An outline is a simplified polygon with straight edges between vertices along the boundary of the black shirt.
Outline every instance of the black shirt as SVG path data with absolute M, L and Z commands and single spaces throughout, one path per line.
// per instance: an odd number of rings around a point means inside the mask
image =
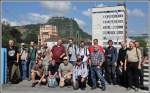
M 117 49 L 116 48 L 112 46 L 113 47 L 110 47 L 106 48 L 105 53 L 106 58 L 106 62 L 109 64 L 114 64 L 112 63 L 117 62 L 117 58 L 118 54 L 117 53 Z
M 121 48 L 120 50 L 119 48 L 118 61 L 118 62 L 123 61 L 121 62 L 125 62 L 126 54 L 126 53 L 128 49 L 127 48 L 123 49 L 125 48 Z
M 7 60 L 13 62 L 17 61 L 17 53 L 19 53 L 18 48 L 14 46 L 10 48 L 9 46 L 7 49 Z
M 51 75 L 53 75 L 58 71 L 58 67 L 55 63 L 55 65 L 50 64 L 48 68 L 48 71 L 52 72 L 51 73 Z
M 148 48 L 144 48 L 143 52 L 143 56 L 146 57 L 147 56 L 148 58 L 148 53 L 149 49 Z

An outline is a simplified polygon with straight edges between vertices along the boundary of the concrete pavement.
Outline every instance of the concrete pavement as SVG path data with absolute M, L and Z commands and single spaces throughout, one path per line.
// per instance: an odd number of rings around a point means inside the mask
M 143 92 L 148 93 L 148 91 L 138 90 L 140 91 L 136 92 L 133 90 L 128 91 L 126 88 L 118 86 L 119 85 L 107 85 L 107 87 L 106 91 L 100 91 L 102 90 L 98 88 L 94 90 L 91 90 L 91 89 L 88 85 L 85 91 L 78 89 L 80 90 L 73 90 L 72 86 L 71 88 L 64 87 L 66 88 L 58 88 L 60 87 L 54 88 L 49 88 L 46 86 L 40 86 L 38 85 L 34 88 L 31 87 L 31 82 L 30 82 L 26 80 L 18 84 L 11 84 L 3 85 L 2 93 L 145 93 Z

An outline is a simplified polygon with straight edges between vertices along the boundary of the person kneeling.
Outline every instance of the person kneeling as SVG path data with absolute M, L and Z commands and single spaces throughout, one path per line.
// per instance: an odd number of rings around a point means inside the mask
M 52 61 L 48 68 L 49 75 L 48 78 L 48 87 L 53 88 L 57 87 L 58 83 L 56 79 L 58 79 L 58 72 L 57 74 L 58 70 L 58 67 L 55 62 L 55 60 L 52 60 Z
M 38 61 L 37 59 L 37 63 L 33 66 L 31 73 L 32 83 L 33 81 L 32 86 L 33 87 L 35 87 L 36 84 L 46 84 L 46 80 L 43 66 L 42 65 L 42 61 L 40 58 Z M 36 78 L 37 76 L 39 80 L 35 80 Z
M 86 86 L 86 81 L 88 74 L 87 65 L 83 63 L 81 57 L 79 57 L 78 56 L 77 61 L 73 69 L 73 89 L 76 90 L 80 88 L 82 89 L 80 90 L 85 90 Z
M 71 78 L 73 66 L 72 64 L 68 62 L 68 57 L 64 57 L 63 60 L 64 62 L 60 64 L 59 69 L 58 69 L 60 81 L 59 84 L 60 87 L 64 87 L 66 84 L 66 86 L 70 86 L 71 84 Z

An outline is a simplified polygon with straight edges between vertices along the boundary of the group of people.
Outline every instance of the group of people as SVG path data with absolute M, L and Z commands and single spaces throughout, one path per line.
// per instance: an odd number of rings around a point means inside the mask
M 118 84 L 124 86 L 129 90 L 133 88 L 136 92 L 143 84 L 143 71 L 142 73 L 143 65 L 148 61 L 148 48 L 145 48 L 142 54 L 138 41 L 130 41 L 128 49 L 125 42 L 121 42 L 121 47 L 117 53 L 117 49 L 113 45 L 113 41 L 111 40 L 108 41 L 108 47 L 104 48 L 98 44 L 98 39 L 93 39 L 93 45 L 86 46 L 84 41 L 81 41 L 79 47 L 74 43 L 73 39 L 69 39 L 68 45 L 66 47 L 62 44 L 62 40 L 60 38 L 52 48 L 48 47 L 45 42 L 41 47 L 36 47 L 33 41 L 30 42 L 30 47 L 26 48 L 24 43 L 21 43 L 20 49 L 16 47 L 13 40 L 9 40 L 9 45 L 7 49 L 7 59 L 8 75 L 8 79 L 12 84 L 16 80 L 20 81 L 28 79 L 27 80 L 32 81 L 32 87 L 35 87 L 37 84 L 42 85 L 48 85 L 48 87 L 54 87 L 61 86 L 59 87 L 69 86 L 67 87 L 73 86 L 73 89 L 76 90 L 80 88 L 85 91 L 87 83 L 91 86 L 91 89 L 95 89 L 99 86 L 104 92 L 106 89 L 106 83 L 115 85 Z

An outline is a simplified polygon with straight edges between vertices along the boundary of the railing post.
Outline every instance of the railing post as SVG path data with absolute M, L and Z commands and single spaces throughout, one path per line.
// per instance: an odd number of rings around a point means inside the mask
M 7 49 L 6 48 L 2 48 L 1 51 L 1 78 L 0 83 L 2 84 L 6 84 L 7 78 Z

